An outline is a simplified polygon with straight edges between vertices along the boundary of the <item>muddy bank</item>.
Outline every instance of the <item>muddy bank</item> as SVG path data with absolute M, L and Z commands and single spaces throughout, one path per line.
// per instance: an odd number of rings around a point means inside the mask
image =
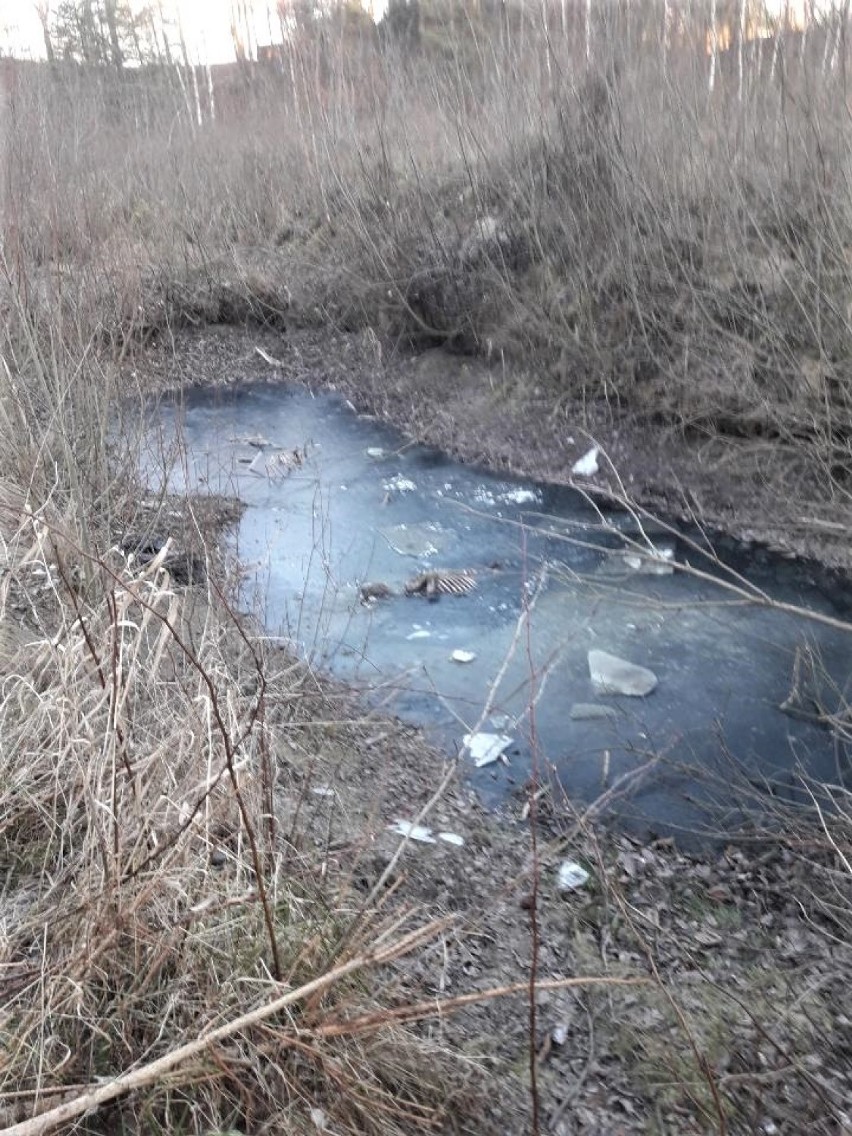
M 813 559 L 848 574 L 852 568 L 852 500 L 831 489 L 803 451 L 774 439 L 741 440 L 719 435 L 704 437 L 642 419 L 612 403 L 565 401 L 533 368 L 509 370 L 483 360 L 435 349 L 412 356 L 378 340 L 372 333 L 349 335 L 309 330 L 286 334 L 218 326 L 181 332 L 144 355 L 132 366 L 134 376 L 147 390 L 184 384 L 225 384 L 250 381 L 293 381 L 340 390 L 359 410 L 379 416 L 420 441 L 438 447 L 459 460 L 558 484 L 572 481 L 571 467 L 595 441 L 609 458 L 593 481 L 582 485 L 627 496 L 648 509 L 767 546 L 788 555 Z
M 668 1134 L 720 1132 L 720 1108 L 731 1136 L 840 1132 L 852 1087 L 851 1065 L 840 1057 L 850 1041 L 843 1008 L 852 955 L 829 895 L 832 859 L 802 845 L 729 849 L 703 861 L 679 854 L 665 841 L 645 847 L 568 814 L 546 795 L 537 799 L 538 856 L 533 857 L 526 823 L 531 805 L 529 786 L 496 819 L 455 779 L 431 810 L 423 814 L 447 768 L 438 755 L 421 744 L 416 734 L 388 725 L 369 736 L 336 770 L 337 811 L 324 799 L 317 813 L 319 829 L 329 815 L 350 825 L 337 854 L 357 857 L 356 879 L 365 892 L 387 868 L 399 845 L 386 826 L 400 817 L 462 838 L 464 845 L 411 842 L 392 871 L 400 902 L 416 902 L 434 914 L 452 913 L 456 922 L 442 944 L 417 959 L 401 980 L 400 997 L 449 999 L 470 991 L 505 988 L 528 979 L 532 965 L 541 980 L 592 975 L 641 981 L 628 987 L 587 984 L 538 992 L 533 1025 L 526 991 L 484 1002 L 419 1027 L 426 1036 L 451 1049 L 460 1075 L 469 1061 L 478 1069 L 469 1090 L 492 1086 L 500 1096 L 486 1103 L 479 1124 L 449 1116 L 439 1130 L 514 1135 L 530 1131 L 530 1059 L 534 1060 L 541 1106 L 541 1132 L 550 1136 L 607 1136 L 654 1131 Z M 559 887 L 559 867 L 568 862 L 584 867 L 589 880 L 574 890 Z M 532 921 L 536 920 L 537 952 L 533 956 Z

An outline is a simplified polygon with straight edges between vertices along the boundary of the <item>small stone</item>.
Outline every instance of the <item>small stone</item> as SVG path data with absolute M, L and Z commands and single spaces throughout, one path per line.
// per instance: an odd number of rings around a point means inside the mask
M 378 600 L 389 598 L 393 596 L 393 591 L 386 583 L 379 581 L 373 581 L 362 584 L 359 590 L 359 594 L 361 603 L 367 606 Z

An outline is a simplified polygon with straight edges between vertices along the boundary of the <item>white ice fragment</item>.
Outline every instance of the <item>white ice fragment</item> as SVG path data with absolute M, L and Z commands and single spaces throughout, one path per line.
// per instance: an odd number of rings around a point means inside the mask
M 599 468 L 598 463 L 599 448 L 595 445 L 581 458 L 575 462 L 572 468 L 572 473 L 578 476 L 588 477 L 597 473 Z
M 405 637 L 407 641 L 429 638 L 431 637 L 431 632 L 423 628 L 417 628 Z
M 266 466 L 266 458 L 261 448 L 254 456 L 247 467 L 247 472 L 260 477 L 266 476 L 268 473 Z
M 384 491 L 389 492 L 407 493 L 415 491 L 417 487 L 414 481 L 399 474 L 397 474 L 383 485 Z
M 465 844 L 463 836 L 450 832 L 442 831 L 437 834 L 438 839 L 457 847 L 461 847 Z
M 475 652 L 462 649 L 454 649 L 450 657 L 452 661 L 462 664 L 472 663 L 477 657 Z
M 498 500 L 505 503 L 525 504 L 528 503 L 538 503 L 539 499 L 539 495 L 536 491 L 520 487 L 515 489 L 507 491 L 499 495 Z
M 481 767 L 494 762 L 498 760 L 508 746 L 512 744 L 513 739 L 506 735 L 483 732 L 464 735 L 463 741 L 477 767 Z
M 332 798 L 336 795 L 333 789 L 326 785 L 318 785 L 311 789 L 312 794 L 319 797 L 328 798 Z
M 589 650 L 588 655 L 588 664 L 592 683 L 598 693 L 624 695 L 634 697 L 645 697 L 655 689 L 658 683 L 657 676 L 649 669 L 635 664 L 602 650 Z
M 401 819 L 397 819 L 395 822 L 388 826 L 388 830 L 402 837 L 406 837 L 414 841 L 428 843 L 436 843 L 435 837 L 432 834 L 432 830 L 428 827 L 415 824 L 412 822 Z
M 652 546 L 648 553 L 641 553 L 633 551 L 625 551 L 622 555 L 624 564 L 634 571 L 649 575 L 670 575 L 674 573 L 675 557 L 675 548 L 669 545 Z
M 381 447 L 368 447 L 366 450 L 366 455 L 373 460 L 381 460 L 387 456 L 386 450 Z
M 557 887 L 562 892 L 568 892 L 576 890 L 586 885 L 590 878 L 589 873 L 577 862 L 570 860 L 565 860 L 559 865 L 557 880 Z

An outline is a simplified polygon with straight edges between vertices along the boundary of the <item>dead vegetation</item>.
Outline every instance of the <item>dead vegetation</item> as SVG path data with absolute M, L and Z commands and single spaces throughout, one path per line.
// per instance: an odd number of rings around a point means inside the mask
M 479 1117 L 483 1108 L 473 1067 L 463 1076 L 449 1056 L 392 1022 L 380 1038 L 361 1040 L 347 1020 L 378 1012 L 395 985 L 389 965 L 442 932 L 445 923 L 404 905 L 366 904 L 330 845 L 331 831 L 317 823 L 314 789 L 331 775 L 338 733 L 356 747 L 364 726 L 345 720 L 345 704 L 322 692 L 309 669 L 249 636 L 215 586 L 179 588 L 165 570 L 167 548 L 141 568 L 116 546 L 97 559 L 67 535 L 63 560 L 53 557 L 50 526 L 10 493 L 4 501 L 0 815 L 4 902 L 1 932 L 4 1046 L 0 1116 L 4 1131 L 46 1133 L 90 1112 L 84 1131 L 216 1131 L 238 1125 L 270 1131 L 316 1131 L 318 1115 L 340 1131 L 387 1133 L 443 1128 L 448 1104 Z M 67 570 L 73 553 L 90 564 L 90 585 Z M 467 1104 L 446 1091 L 449 1082 L 467 1091 Z M 349 835 L 357 860 L 366 832 Z
M 554 416 L 568 402 L 707 437 L 761 439 L 807 470 L 811 495 L 843 519 L 850 489 L 850 220 L 845 61 L 827 67 L 823 41 L 787 45 L 772 77 L 766 55 L 743 91 L 724 83 L 708 93 L 704 47 L 674 41 L 663 82 L 655 49 L 634 49 L 656 8 L 632 4 L 620 24 L 601 19 L 588 65 L 575 40 L 551 41 L 522 21 L 499 39 L 469 20 L 462 40 L 465 69 L 442 36 L 425 57 L 334 39 L 305 43 L 299 69 L 246 73 L 239 107 L 199 126 L 158 78 L 123 85 L 80 68 L 32 69 L 19 84 L 3 137 L 0 419 L 0 862 L 2 866 L 0 1123 L 23 1134 L 75 1125 L 79 1132 L 290 1132 L 553 1131 L 838 1132 L 848 1125 L 849 807 L 842 790 L 779 816 L 763 838 L 768 858 L 732 851 L 709 866 L 664 849 L 638 850 L 582 826 L 569 840 L 597 873 L 594 891 L 568 903 L 546 884 L 554 851 L 530 862 L 523 838 L 503 836 L 454 789 L 447 812 L 468 822 L 481 881 L 472 887 L 467 863 L 398 857 L 375 803 L 345 796 L 403 776 L 402 766 L 374 760 L 376 729 L 300 664 L 262 644 L 231 611 L 207 522 L 186 504 L 179 521 L 140 507 L 133 473 L 147 348 L 184 328 L 224 322 L 361 333 L 375 354 L 441 344 L 504 369 L 533 358 L 539 398 Z M 528 912 L 542 921 L 541 980 L 589 973 L 603 988 L 541 987 L 540 1033 L 529 1029 Z M 506 1012 L 452 1004 L 446 977 L 504 994 Z M 539 1069 L 543 1118 L 528 1114 L 529 1069 Z M 848 742 L 848 709 L 818 705 Z M 429 799 L 422 770 L 404 789 L 418 807 Z M 341 811 L 330 819 L 321 806 L 333 775 Z

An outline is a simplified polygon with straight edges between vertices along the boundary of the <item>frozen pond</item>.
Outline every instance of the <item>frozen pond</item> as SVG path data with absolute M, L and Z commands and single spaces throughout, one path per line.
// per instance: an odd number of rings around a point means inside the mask
M 248 504 L 235 538 L 246 573 L 244 605 L 260 612 L 270 635 L 290 641 L 317 665 L 363 689 L 374 704 L 420 726 L 450 753 L 461 750 L 464 736 L 477 729 L 510 739 L 500 760 L 477 768 L 465 750 L 472 783 L 488 801 L 498 801 L 528 781 L 534 745 L 543 776 L 551 777 L 554 805 L 589 802 L 662 755 L 611 807 L 622 823 L 642 832 L 671 832 L 736 823 L 739 793 L 730 792 L 735 768 L 756 782 L 768 777 L 779 794 L 797 793 L 796 766 L 836 782 L 846 758 L 822 726 L 779 710 L 790 691 L 796 649 L 810 646 L 841 687 L 850 671 L 852 637 L 831 627 L 751 604 L 681 570 L 669 572 L 667 558 L 719 576 L 724 571 L 681 538 L 647 527 L 644 536 L 628 513 L 602 516 L 576 492 L 485 474 L 411 443 L 380 423 L 358 416 L 342 400 L 297 388 L 260 386 L 190 393 L 182 402 L 161 405 L 151 447 L 181 442 L 181 453 L 167 471 L 171 488 L 236 494 Z M 846 619 L 850 596 L 833 595 L 812 568 L 729 544 L 719 552 L 728 565 L 774 598 Z M 602 693 L 591 681 L 588 651 L 603 650 L 652 671 L 658 684 L 645 698 Z M 477 587 L 460 595 L 406 595 L 405 584 L 432 569 L 473 575 Z M 383 584 L 394 594 L 365 604 L 360 589 L 366 583 Z M 163 466 L 152 456 L 146 475 L 155 482 Z M 452 658 L 460 650 L 476 657 L 465 663 Z

